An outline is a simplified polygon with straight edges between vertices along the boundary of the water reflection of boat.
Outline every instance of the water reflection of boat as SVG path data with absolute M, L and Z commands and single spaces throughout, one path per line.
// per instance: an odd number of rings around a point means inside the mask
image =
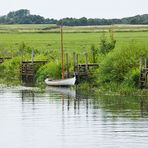
M 52 91 L 63 94 L 63 95 L 67 95 L 75 98 L 76 96 L 76 90 L 72 88 L 60 87 L 53 87 L 49 86 L 51 87 L 46 87 L 46 91 L 49 91 L 47 92 Z

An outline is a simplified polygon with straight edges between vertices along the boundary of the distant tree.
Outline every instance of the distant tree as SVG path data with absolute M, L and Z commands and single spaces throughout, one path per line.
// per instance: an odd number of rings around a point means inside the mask
M 19 9 L 21 10 L 9 12 L 7 15 L 7 17 L 12 18 L 14 18 L 19 17 L 17 18 L 25 17 L 30 15 L 30 11 L 26 9 Z
M 21 10 L 9 12 L 7 15 L 7 22 L 10 24 L 17 23 L 15 24 L 20 24 L 24 18 L 30 15 L 30 11 L 25 9 L 19 9 Z
M 0 16 L 0 24 L 5 24 L 7 19 L 7 17 L 6 16 L 2 16 L 1 18 Z
M 79 22 L 81 26 L 83 26 L 87 25 L 87 18 L 83 17 L 79 19 Z
M 47 18 L 46 20 L 45 18 L 45 22 L 44 20 L 45 24 L 56 24 L 57 22 L 57 20 L 52 18 L 52 19 Z
M 26 23 L 27 24 L 43 24 L 45 21 L 46 20 L 42 17 L 38 15 L 28 15 L 30 16 L 26 17 L 26 21 L 25 19 L 23 23 L 22 21 L 22 24 Z

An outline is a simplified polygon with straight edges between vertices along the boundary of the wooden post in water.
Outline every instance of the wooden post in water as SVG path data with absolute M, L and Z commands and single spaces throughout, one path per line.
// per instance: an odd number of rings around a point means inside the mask
M 77 73 L 79 73 L 79 55 L 78 53 L 76 57 L 77 65 Z
M 145 57 L 145 82 L 147 85 L 147 59 Z
M 145 71 L 147 67 L 147 59 L 145 57 Z
M 6 52 L 4 47 L 2 54 L 3 60 L 4 63 L 5 59 L 5 52 Z
M 139 83 L 140 81 L 139 85 L 141 89 L 145 86 L 144 85 L 143 79 L 145 77 L 143 77 L 142 64 L 143 63 L 142 60 L 142 56 L 140 56 L 140 72 Z
M 24 50 L 20 49 L 21 58 L 20 63 L 22 63 L 23 59 L 23 51 Z
M 32 49 L 31 60 L 33 65 L 34 59 L 34 49 Z
M 76 55 L 74 51 L 73 54 L 73 58 L 74 70 L 75 73 L 76 69 L 75 71 L 76 62 Z
M 140 74 L 142 71 L 142 57 L 140 57 Z
M 69 78 L 69 60 L 68 53 L 66 53 L 66 64 L 67 74 L 67 78 Z
M 32 64 L 32 81 L 34 85 L 34 49 L 32 47 L 31 64 Z M 31 65 L 30 65 L 31 66 Z M 31 68 L 31 67 L 30 67 Z

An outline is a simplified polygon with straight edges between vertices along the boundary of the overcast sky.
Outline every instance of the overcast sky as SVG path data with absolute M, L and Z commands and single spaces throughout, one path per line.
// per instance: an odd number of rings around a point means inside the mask
M 9 11 L 13 11 L 21 9 L 26 9 L 30 10 L 31 14 L 37 14 L 43 16 L 47 18 L 55 18 L 57 19 L 67 17 L 72 17 L 79 18 L 85 16 L 83 17 L 92 18 L 120 18 L 129 16 L 133 16 L 139 14 L 148 14 L 148 0 L 0 0 L 0 15 L 4 15 L 8 13 Z

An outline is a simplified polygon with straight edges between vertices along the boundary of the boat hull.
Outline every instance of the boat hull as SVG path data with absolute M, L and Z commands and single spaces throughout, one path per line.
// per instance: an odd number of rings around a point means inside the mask
M 49 86 L 71 86 L 75 84 L 76 80 L 76 78 L 74 77 L 72 78 L 70 78 L 62 80 L 51 80 L 47 78 L 46 80 L 45 78 L 45 83 Z

